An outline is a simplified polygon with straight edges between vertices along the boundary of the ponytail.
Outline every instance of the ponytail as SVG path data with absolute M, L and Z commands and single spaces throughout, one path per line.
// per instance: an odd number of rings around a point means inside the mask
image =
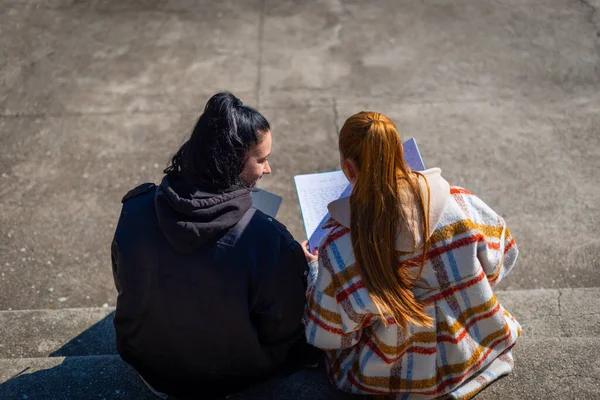
M 414 263 L 407 262 L 401 263 L 395 248 L 396 238 L 401 229 L 411 226 L 409 219 L 415 220 L 416 214 L 407 215 L 400 203 L 408 198 L 414 200 L 412 206 L 421 214 L 422 232 L 429 232 L 429 207 L 420 189 L 419 179 L 425 179 L 422 174 L 410 171 L 405 164 L 401 140 L 394 124 L 385 115 L 369 112 L 362 112 L 349 118 L 341 129 L 339 142 L 342 156 L 355 162 L 360 172 L 354 186 L 350 200 L 351 216 L 351 237 L 354 254 L 366 287 L 384 323 L 391 317 L 397 325 L 405 329 L 410 324 L 421 326 L 431 326 L 432 320 L 424 311 L 424 306 L 415 296 L 412 290 L 420 277 L 425 263 L 429 242 L 425 241 L 420 266 L 417 273 L 413 272 Z

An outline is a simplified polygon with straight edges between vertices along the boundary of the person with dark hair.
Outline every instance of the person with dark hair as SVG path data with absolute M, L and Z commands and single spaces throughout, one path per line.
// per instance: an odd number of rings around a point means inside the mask
M 113 273 L 118 295 L 114 320 L 118 351 L 124 361 L 133 366 L 153 392 L 159 396 L 217 398 L 237 392 L 254 383 L 296 366 L 306 351 L 301 318 L 304 311 L 308 266 L 301 247 L 281 223 L 252 207 L 250 190 L 262 176 L 271 172 L 268 160 L 271 150 L 270 125 L 262 115 L 230 93 L 217 93 L 209 100 L 190 137 L 173 156 L 160 185 L 145 182 L 125 195 L 121 214 L 112 244 Z

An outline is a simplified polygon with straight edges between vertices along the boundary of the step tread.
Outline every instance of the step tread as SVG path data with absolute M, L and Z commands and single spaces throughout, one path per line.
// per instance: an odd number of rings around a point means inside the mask
M 600 391 L 600 338 L 554 338 L 524 339 L 518 342 L 514 351 L 515 359 L 515 369 L 512 374 L 486 389 L 477 399 L 484 400 L 518 399 L 523 400 L 554 399 L 598 399 Z
M 0 311 L 0 354 L 0 358 L 91 355 L 110 354 L 117 354 L 115 346 L 115 335 L 112 322 L 114 309 L 108 308 L 83 308 L 79 309 L 41 310 L 11 311 Z
M 575 398 L 584 400 L 597 398 L 600 388 L 600 338 L 574 338 L 521 339 L 514 350 L 516 367 L 512 374 L 492 385 L 478 396 L 478 400 L 523 399 L 556 399 Z M 55 357 L 44 358 L 0 359 L 0 399 L 47 398 L 152 399 L 152 395 L 136 375 L 134 370 L 114 355 L 101 356 Z M 304 371 L 257 386 L 235 396 L 233 400 L 243 400 L 268 398 L 274 400 L 315 400 L 355 398 L 335 391 L 328 383 L 323 370 Z
M 542 289 L 511 291 L 497 291 L 497 296 L 503 306 L 514 315 L 523 327 L 525 336 L 529 338 L 548 337 L 593 337 L 600 336 L 600 288 L 582 288 L 568 289 Z
M 9 358 L 116 354 L 114 329 L 112 323 L 114 308 L 83 308 L 79 309 L 0 311 L 0 358 Z M 524 335 L 529 338 L 544 337 L 584 337 L 600 335 L 600 287 L 599 288 L 562 289 L 505 291 L 499 291 L 497 295 L 503 305 L 514 315 L 524 328 Z

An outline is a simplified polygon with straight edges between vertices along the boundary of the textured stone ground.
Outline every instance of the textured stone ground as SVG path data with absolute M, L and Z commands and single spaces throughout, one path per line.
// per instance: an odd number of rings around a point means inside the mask
M 441 167 L 449 181 L 472 190 L 505 216 L 522 252 L 515 273 L 503 284 L 503 289 L 600 286 L 600 243 L 595 236 L 599 222 L 600 112 L 600 40 L 594 3 L 563 0 L 439 1 L 324 1 L 259 0 L 204 2 L 185 0 L 149 1 L 0 0 L 0 309 L 26 309 L 113 305 L 115 296 L 110 269 L 109 245 L 124 192 L 141 182 L 158 179 L 168 159 L 186 137 L 210 94 L 228 88 L 249 104 L 259 107 L 272 123 L 274 137 L 273 174 L 260 184 L 286 197 L 279 217 L 300 240 L 304 235 L 292 179 L 293 174 L 337 169 L 336 135 L 339 127 L 350 114 L 365 109 L 386 112 L 397 124 L 404 137 L 416 137 L 427 165 Z
M 506 290 L 552 288 L 600 288 L 600 242 L 597 237 L 600 211 L 600 0 L 499 0 L 495 1 L 443 0 L 336 0 L 201 0 L 0 0 L 0 310 L 39 310 L 90 307 L 90 321 L 116 302 L 110 267 L 109 247 L 123 194 L 138 183 L 160 180 L 162 168 L 190 131 L 209 96 L 227 88 L 264 113 L 272 124 L 274 137 L 273 172 L 260 185 L 285 197 L 279 216 L 297 238 L 304 236 L 292 175 L 337 169 L 336 134 L 347 116 L 365 109 L 388 113 L 405 138 L 416 137 L 427 166 L 441 166 L 447 179 L 474 192 L 505 217 L 522 251 L 516 269 L 500 286 Z M 498 387 L 513 398 L 561 398 L 576 394 L 584 399 L 598 381 L 589 371 L 597 371 L 589 339 L 560 337 L 550 345 L 531 342 L 517 355 L 527 367 Z M 89 368 L 103 365 L 126 381 L 122 365 L 74 341 L 60 370 L 47 373 L 51 382 L 59 382 L 65 376 L 77 377 L 95 388 L 99 371 Z M 586 332 L 597 328 L 597 317 L 581 317 L 574 325 L 564 320 L 565 313 L 543 314 L 544 307 L 527 322 L 537 331 Z M 34 346 L 2 335 L 0 350 L 3 358 L 37 359 L 56 346 L 50 335 Z M 23 320 L 21 336 L 48 322 L 40 310 L 12 315 Z M 559 304 L 563 297 L 551 294 L 547 304 Z M 91 359 L 69 358 L 83 349 Z M 587 389 L 576 393 L 574 382 L 582 381 Z M 84 393 L 85 384 L 63 393 Z M 523 382 L 537 385 L 537 392 L 528 392 Z M 40 358 L 40 363 L 60 363 L 57 358 Z M 297 379 L 271 392 L 293 388 Z M 78 375 L 81 368 L 93 371 L 85 379 Z M 11 372 L 23 362 L 7 361 Z M 494 388 L 484 395 L 502 397 Z M 591 366 L 587 373 L 576 369 Z

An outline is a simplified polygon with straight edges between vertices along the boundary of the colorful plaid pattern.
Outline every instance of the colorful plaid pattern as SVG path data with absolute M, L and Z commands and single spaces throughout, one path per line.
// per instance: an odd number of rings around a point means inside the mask
M 413 292 L 427 304 L 425 311 L 435 321 L 432 328 L 410 326 L 405 333 L 388 317 L 389 327 L 383 323 L 366 289 L 352 251 L 350 230 L 333 221 L 327 225 L 332 229 L 320 245 L 318 272 L 309 278 L 308 301 L 305 317 L 307 342 L 326 350 L 329 377 L 333 384 L 346 392 L 376 395 L 397 395 L 397 399 L 470 398 L 496 379 L 511 372 L 513 367 L 511 350 L 521 332 L 521 327 L 496 299 L 492 289 L 511 269 L 516 261 L 518 250 L 504 220 L 478 198 L 462 188 L 451 187 L 451 198 L 437 227 L 430 239 L 431 244 L 422 277 L 427 284 Z M 404 254 L 401 261 L 413 258 L 419 261 L 422 253 Z

